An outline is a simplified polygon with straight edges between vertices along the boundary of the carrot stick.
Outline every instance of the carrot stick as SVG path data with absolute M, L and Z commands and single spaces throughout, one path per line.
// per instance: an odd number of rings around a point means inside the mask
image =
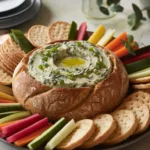
M 116 38 L 108 44 L 107 43 L 106 48 L 112 51 L 116 51 L 114 50 L 121 44 L 122 46 L 122 41 L 120 40 L 124 40 L 127 41 L 127 36 L 126 32 L 121 33 L 117 38 Z
M 120 58 L 129 54 L 129 51 L 128 50 L 125 46 L 120 49 L 114 52 L 119 58 Z M 133 50 L 137 50 L 139 48 L 134 46 L 133 47 L 132 46 Z M 135 41 L 134 40 L 134 42 L 135 42 Z
M 44 127 L 26 136 L 14 142 L 14 144 L 21 147 L 22 146 L 26 145 L 27 144 L 39 136 L 51 126 L 51 124 L 50 124 L 48 125 L 47 125 Z
M 19 120 L 15 120 L 15 121 L 8 122 L 3 124 L 0 124 L 0 131 L 2 131 L 2 127 L 9 125 Z
M 13 101 L 4 99 L 0 99 L 0 103 L 16 103 Z
M 114 52 L 124 47 L 123 43 L 122 45 L 121 43 L 119 46 L 115 48 Z

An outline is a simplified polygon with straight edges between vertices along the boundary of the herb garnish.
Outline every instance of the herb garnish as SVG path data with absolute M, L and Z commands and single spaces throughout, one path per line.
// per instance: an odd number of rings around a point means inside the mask
M 126 47 L 129 52 L 129 54 L 133 55 L 137 55 L 136 54 L 133 48 L 131 47 L 135 46 L 139 46 L 138 45 L 135 41 L 134 43 L 134 37 L 131 35 L 127 35 L 127 41 L 123 40 L 122 41 L 123 45 Z

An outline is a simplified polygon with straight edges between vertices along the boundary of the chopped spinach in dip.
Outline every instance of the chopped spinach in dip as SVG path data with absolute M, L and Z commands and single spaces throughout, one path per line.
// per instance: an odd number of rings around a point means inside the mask
M 28 65 L 28 70 L 29 74 L 37 80 L 51 87 L 64 87 L 68 88 L 79 87 L 83 87 L 93 85 L 103 80 L 111 73 L 112 69 L 112 64 L 110 59 L 105 52 L 106 51 L 101 50 L 87 41 L 69 41 L 71 42 L 66 42 L 55 44 L 49 45 L 46 47 L 40 49 L 33 52 L 29 58 Z

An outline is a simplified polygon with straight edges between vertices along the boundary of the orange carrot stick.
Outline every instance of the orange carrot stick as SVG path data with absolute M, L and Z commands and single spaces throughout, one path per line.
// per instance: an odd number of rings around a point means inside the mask
M 119 58 L 120 58 L 129 54 L 129 51 L 128 50 L 125 46 L 120 49 L 114 52 Z M 132 45 L 133 50 L 137 50 L 138 48 L 139 47 L 133 46 Z M 134 40 L 134 42 L 135 42 L 135 41 Z
M 123 43 L 122 45 L 121 43 L 119 46 L 115 48 L 114 52 L 124 47 Z
M 39 136 L 51 126 L 51 124 L 50 124 L 48 125 L 47 125 L 44 127 L 26 136 L 14 142 L 15 145 L 20 146 L 20 147 L 25 145 L 32 141 L 33 140 L 37 137 Z
M 122 41 L 120 40 L 124 40 L 127 41 L 127 36 L 126 32 L 121 33 L 117 38 L 116 38 L 108 44 L 107 43 L 106 48 L 112 51 L 116 51 L 114 50 L 120 45 L 122 45 Z
M 8 122 L 3 124 L 0 124 L 0 132 L 2 129 L 2 127 L 9 125 L 19 120 L 15 120 L 15 121 Z
M 0 99 L 0 103 L 14 103 L 16 102 L 12 101 L 4 99 Z

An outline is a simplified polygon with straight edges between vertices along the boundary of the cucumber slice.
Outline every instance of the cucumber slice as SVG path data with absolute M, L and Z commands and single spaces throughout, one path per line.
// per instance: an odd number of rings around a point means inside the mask
M 77 29 L 77 25 L 73 20 L 69 31 L 68 38 L 68 40 L 75 40 L 76 39 Z
M 44 132 L 38 137 L 28 144 L 28 148 L 32 150 L 34 150 L 41 146 L 43 144 L 48 141 L 54 136 L 65 126 L 67 122 L 65 118 L 62 118 L 59 120 L 47 130 Z
M 6 112 L 0 113 L 0 118 L 13 114 L 18 113 L 18 111 L 9 111 L 11 112 Z
M 134 79 L 143 77 L 150 76 L 150 67 L 145 69 L 144 69 L 134 73 L 128 75 L 129 79 Z
M 0 113 L 3 112 L 14 111 L 19 110 L 23 110 L 23 108 L 21 104 L 17 103 L 0 103 Z
M 61 142 L 75 129 L 76 125 L 74 120 L 73 119 L 67 123 L 53 138 L 48 142 L 45 148 L 45 150 L 52 150 L 53 149 Z
M 16 120 L 25 118 L 31 115 L 32 114 L 28 111 L 23 111 L 21 112 L 7 116 L 1 119 L 0 120 L 0 124 L 6 123 L 11 121 L 15 121 Z
M 143 59 L 129 64 L 125 65 L 126 69 L 129 74 L 135 72 L 146 68 L 150 66 L 150 58 L 145 58 L 147 59 Z

